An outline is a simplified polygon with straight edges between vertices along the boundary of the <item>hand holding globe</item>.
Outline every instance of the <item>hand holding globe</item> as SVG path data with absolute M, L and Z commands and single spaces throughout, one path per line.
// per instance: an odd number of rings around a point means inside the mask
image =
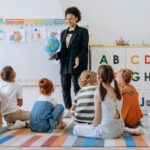
M 50 37 L 46 39 L 44 47 L 46 52 L 49 54 L 49 59 L 52 60 L 50 59 L 55 59 L 55 55 L 60 46 L 60 42 L 59 41 L 56 37 L 56 35 L 57 33 L 52 32 Z

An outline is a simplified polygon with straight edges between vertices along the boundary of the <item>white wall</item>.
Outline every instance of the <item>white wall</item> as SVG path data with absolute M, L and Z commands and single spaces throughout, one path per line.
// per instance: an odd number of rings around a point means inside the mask
M 81 11 L 83 17 L 83 21 L 86 22 L 89 26 L 90 34 L 92 34 L 91 39 L 91 43 L 94 44 L 100 44 L 113 45 L 115 44 L 115 40 L 121 37 L 122 37 L 126 40 L 129 40 L 131 44 L 143 44 L 143 41 L 148 44 L 150 44 L 150 29 L 149 31 L 150 23 L 150 18 L 149 20 L 148 16 L 150 13 L 149 5 L 150 7 L 150 1 L 148 0 L 60 0 L 61 3 L 63 7 L 63 10 L 70 6 L 78 6 Z
M 17 18 L 21 18 L 25 19 L 27 18 L 34 19 L 38 18 L 39 19 L 62 18 L 64 17 L 59 0 L 8 0 L 0 0 L 0 18 Z M 25 68 L 26 63 L 27 61 L 28 62 L 28 66 L 33 63 L 36 63 L 35 60 L 40 59 L 38 60 L 42 63 L 46 61 L 47 61 L 48 57 L 43 48 L 44 46 L 44 41 L 36 43 L 29 43 L 13 44 L 8 42 L 5 36 L 5 40 L 0 41 L 0 52 L 2 57 L 1 60 L 4 63 L 1 65 L 7 65 L 9 59 L 16 59 L 13 63 L 8 65 L 12 65 L 16 64 L 18 65 L 20 64 L 21 69 L 16 71 L 18 78 L 22 78 L 24 77 L 19 77 L 21 72 L 27 73 L 25 72 L 27 71 Z M 38 91 L 36 86 L 23 86 L 23 94 L 24 104 L 23 108 L 31 111 L 31 107 L 32 107 L 34 102 L 39 95 Z M 60 78 L 59 71 L 59 64 L 50 64 L 51 73 L 53 74 L 52 76 L 56 78 Z M 62 99 L 61 88 L 59 85 L 57 88 L 56 86 L 56 91 L 54 95 L 59 102 L 62 103 Z M 25 57 L 25 53 L 23 53 L 28 51 L 31 55 L 32 56 L 26 58 L 26 62 L 24 61 L 24 65 L 21 65 L 22 60 L 18 56 Z M 42 57 L 36 54 L 36 53 L 40 51 L 43 51 L 43 55 L 45 55 L 45 60 L 42 60 Z M 13 55 L 9 55 L 9 54 L 14 52 L 16 54 L 15 56 Z M 30 70 L 34 72 L 35 67 Z M 35 64 L 34 64 L 36 68 L 40 67 Z M 30 57 L 31 57 L 32 57 L 33 61 L 30 61 Z M 17 55 L 17 51 L 18 51 L 18 55 Z M 34 51 L 34 55 L 32 55 L 33 53 Z M 16 27 L 18 26 L 13 26 Z M 7 63 L 4 62 L 6 61 Z M 44 71 L 43 74 L 44 76 Z
M 23 109 L 27 110 L 31 110 L 32 107 L 37 98 L 38 97 L 39 97 L 38 87 L 36 86 L 23 86 L 23 98 L 24 100 Z M 56 87 L 55 88 L 55 93 L 54 91 L 53 95 L 58 102 L 62 104 L 63 104 L 63 102 L 61 88 L 62 87 L 58 86 Z
M 150 13 L 149 5 L 150 7 L 150 0 L 0 0 L 0 17 L 9 18 L 64 18 L 64 11 L 67 7 L 72 6 L 78 6 L 81 11 L 83 20 L 81 21 L 85 24 L 88 24 L 91 37 L 91 44 L 105 44 L 114 45 L 116 39 L 122 37 L 126 40 L 130 40 L 130 42 L 134 44 L 136 43 L 140 44 L 144 42 L 150 44 L 150 29 L 149 31 L 150 23 L 150 19 L 147 17 Z M 37 88 L 35 87 L 24 87 L 24 93 L 25 107 L 30 109 L 34 101 L 38 95 Z M 62 102 L 61 88 L 59 86 L 56 92 L 56 98 Z M 3 53 L 4 50 L 0 42 L 0 53 Z
M 40 18 L 38 19 L 47 18 L 62 18 L 64 17 L 63 14 L 59 1 L 60 0 L 0 0 L 0 17 L 11 18 L 28 18 L 33 19 Z

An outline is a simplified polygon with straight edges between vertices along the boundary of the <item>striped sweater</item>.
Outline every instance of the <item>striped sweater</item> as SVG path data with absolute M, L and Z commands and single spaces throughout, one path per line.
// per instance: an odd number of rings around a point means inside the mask
M 76 108 L 74 112 L 74 120 L 78 122 L 85 123 L 92 123 L 92 122 L 94 118 L 94 108 L 95 110 L 94 103 L 94 97 L 97 87 L 98 86 L 88 86 L 81 88 L 78 92 L 74 101 L 74 103 L 76 106 Z

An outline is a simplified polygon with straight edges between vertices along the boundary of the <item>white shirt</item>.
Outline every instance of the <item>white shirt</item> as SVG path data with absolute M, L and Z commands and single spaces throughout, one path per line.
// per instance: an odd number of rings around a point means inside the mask
M 0 91 L 1 107 L 1 111 L 2 115 L 10 114 L 11 113 L 15 112 L 19 110 L 19 108 L 18 104 L 17 99 L 22 99 L 22 87 L 16 83 L 14 82 L 8 82 L 1 80 L 0 81 Z
M 72 34 L 67 34 L 66 41 L 66 45 L 67 49 L 69 46 L 70 40 L 72 36 Z
M 52 103 L 54 107 L 59 103 L 55 100 L 57 99 L 55 99 L 51 96 L 41 95 L 42 96 L 38 97 L 37 101 L 47 101 Z
M 67 33 L 66 42 L 66 46 L 68 49 L 70 41 L 74 31 L 69 31 Z

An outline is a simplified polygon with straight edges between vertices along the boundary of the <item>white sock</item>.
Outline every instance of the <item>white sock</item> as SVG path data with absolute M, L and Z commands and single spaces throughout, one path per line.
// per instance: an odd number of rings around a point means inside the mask
M 71 111 L 70 109 L 66 109 L 63 115 L 64 118 L 70 118 L 72 116 Z
M 144 134 L 144 129 L 141 127 L 139 127 L 134 130 L 136 130 L 135 134 L 138 135 Z
M 26 123 L 24 121 L 16 120 L 15 124 L 11 125 L 8 126 L 8 129 L 12 130 L 24 128 L 26 125 Z

